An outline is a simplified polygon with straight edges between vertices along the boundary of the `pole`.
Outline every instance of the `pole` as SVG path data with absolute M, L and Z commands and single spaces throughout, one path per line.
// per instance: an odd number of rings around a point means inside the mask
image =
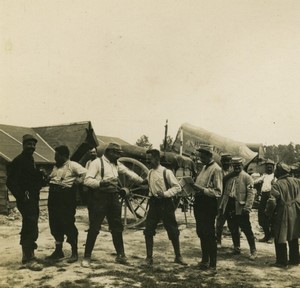
M 164 145 L 164 152 L 166 152 L 167 142 L 168 127 L 168 118 L 166 121 L 165 130 Z
M 183 149 L 183 130 L 181 126 L 180 133 L 180 155 L 182 155 Z

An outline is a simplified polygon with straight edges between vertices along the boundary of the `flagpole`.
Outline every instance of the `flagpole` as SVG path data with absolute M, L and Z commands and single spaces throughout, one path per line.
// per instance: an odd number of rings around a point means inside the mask
M 165 130 L 164 145 L 164 152 L 166 152 L 167 142 L 168 127 L 168 118 L 166 121 Z
M 183 130 L 181 126 L 180 133 L 180 153 L 178 154 L 182 155 L 183 149 Z

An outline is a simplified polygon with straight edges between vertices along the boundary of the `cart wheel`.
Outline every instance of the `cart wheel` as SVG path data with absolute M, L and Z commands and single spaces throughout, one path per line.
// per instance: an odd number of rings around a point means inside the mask
M 120 199 L 122 206 L 122 218 L 124 227 L 128 228 L 132 228 L 136 227 L 144 222 L 146 218 L 148 210 L 148 202 L 149 198 L 148 193 L 148 186 L 141 186 L 136 184 L 132 181 L 124 174 L 119 174 Z M 132 158 L 124 157 L 117 159 L 128 168 L 133 171 L 142 178 L 145 179 L 148 174 L 148 168 L 143 164 L 137 160 Z

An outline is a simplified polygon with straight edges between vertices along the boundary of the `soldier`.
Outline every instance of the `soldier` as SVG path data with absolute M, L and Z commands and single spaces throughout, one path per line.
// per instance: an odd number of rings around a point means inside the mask
M 234 245 L 234 254 L 240 254 L 240 228 L 246 236 L 250 249 L 250 260 L 255 260 L 257 256 L 255 240 L 250 221 L 250 214 L 254 199 L 253 178 L 243 170 L 242 158 L 236 157 L 232 159 L 233 173 L 227 175 L 229 179 L 226 182 L 220 207 L 226 216 Z
M 213 145 L 201 145 L 198 150 L 200 153 L 200 160 L 204 165 L 195 182 L 194 187 L 196 191 L 195 196 L 194 209 L 194 213 L 196 221 L 196 231 L 201 243 L 202 256 L 202 260 L 199 264 L 199 268 L 202 270 L 207 270 L 214 274 L 216 273 L 217 257 L 217 245 L 215 229 L 215 221 L 218 210 L 218 199 L 221 195 L 222 191 L 222 181 L 223 177 L 221 168 L 213 159 Z
M 69 150 L 67 146 L 62 145 L 55 148 L 55 159 L 56 163 L 50 176 L 50 185 L 48 201 L 49 222 L 51 233 L 55 240 L 56 247 L 54 251 L 50 256 L 46 257 L 46 260 L 58 260 L 64 257 L 64 254 L 62 248 L 65 234 L 67 237 L 67 241 L 71 246 L 72 252 L 71 256 L 67 261 L 71 263 L 78 261 L 78 231 L 75 225 L 76 201 L 76 183 L 82 183 L 87 170 L 76 162 L 69 160 Z
M 290 171 L 290 167 L 282 162 L 277 164 L 275 171 L 275 177 L 277 178 L 277 182 L 271 187 L 271 195 L 267 202 L 265 213 L 272 221 L 274 229 L 274 240 L 276 256 L 276 263 L 272 264 L 272 266 L 286 268 L 288 264 L 291 265 L 299 265 L 300 261 L 299 254 L 299 248 L 298 239 L 300 235 L 300 180 L 289 175 Z M 289 260 L 288 262 L 287 250 L 287 246 L 286 242 L 288 242 L 289 248 Z
M 175 214 L 175 205 L 172 198 L 174 196 L 181 191 L 181 187 L 172 171 L 160 165 L 160 152 L 156 149 L 151 149 L 146 152 L 147 163 L 150 165 L 151 169 L 148 174 L 149 192 L 150 199 L 149 202 L 149 210 L 146 219 L 146 227 L 144 231 L 146 246 L 146 252 L 147 256 L 143 266 L 150 267 L 153 265 L 153 238 L 155 235 L 157 226 L 160 220 L 162 220 L 165 228 L 167 230 L 168 236 L 172 243 L 175 254 L 175 258 L 174 262 L 181 265 L 187 265 L 184 261 L 180 253 L 179 232 Z
M 218 248 L 221 248 L 222 240 L 222 234 L 224 225 L 227 219 L 226 218 L 221 209 L 219 209 L 216 221 L 216 232 L 217 242 Z M 225 187 L 224 178 L 227 175 L 231 172 L 232 172 L 232 167 L 231 163 L 232 159 L 231 155 L 227 153 L 223 153 L 221 156 L 221 162 L 223 177 L 223 188 Z M 219 198 L 219 203 L 221 203 L 221 198 Z
M 34 251 L 37 247 L 36 241 L 38 237 L 39 200 L 40 189 L 47 184 L 43 179 L 43 175 L 36 167 L 33 156 L 36 146 L 37 140 L 33 135 L 27 134 L 23 136 L 23 152 L 15 158 L 12 162 L 9 170 L 8 171 L 7 186 L 16 199 L 17 207 L 22 216 L 22 224 L 20 244 L 22 247 L 22 264 L 26 264 L 29 269 L 39 271 L 43 269 L 42 265 L 38 263 L 34 255 Z
M 142 184 L 146 182 L 135 173 L 117 160 L 121 154 L 121 146 L 116 143 L 109 143 L 103 156 L 91 162 L 83 184 L 93 189 L 92 194 L 92 199 L 89 214 L 89 227 L 85 247 L 84 257 L 81 264 L 84 267 L 90 267 L 91 255 L 104 218 L 106 217 L 108 222 L 117 256 L 115 261 L 120 264 L 129 264 L 125 254 L 123 240 L 123 225 L 121 221 L 121 205 L 118 196 L 118 173 L 127 175 L 132 180 L 137 183 Z
M 269 158 L 266 162 L 266 172 L 260 177 L 254 180 L 254 184 L 261 184 L 261 198 L 259 203 L 258 212 L 258 220 L 259 224 L 263 229 L 264 233 L 264 237 L 261 239 L 259 239 L 259 243 L 260 242 L 272 243 L 271 222 L 265 214 L 266 203 L 270 196 L 270 193 L 272 185 L 275 181 L 274 170 L 275 163 L 271 160 Z

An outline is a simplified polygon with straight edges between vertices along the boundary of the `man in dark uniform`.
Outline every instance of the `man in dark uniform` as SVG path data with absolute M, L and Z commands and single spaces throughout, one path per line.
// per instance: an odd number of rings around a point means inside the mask
M 39 200 L 40 189 L 46 184 L 43 180 L 43 173 L 39 171 L 36 167 L 33 156 L 36 146 L 37 140 L 33 135 L 27 134 L 23 136 L 23 152 L 13 160 L 8 170 L 7 186 L 16 199 L 17 207 L 22 216 L 22 224 L 20 242 L 23 254 L 22 260 L 22 264 L 26 264 L 29 269 L 38 271 L 43 269 L 43 266 L 39 264 L 34 256 L 34 251 L 37 247 L 36 241 L 38 237 Z
M 270 197 L 267 201 L 265 212 L 267 216 L 271 219 L 274 226 L 274 240 L 276 256 L 276 262 L 271 266 L 286 268 L 288 264 L 291 265 L 300 265 L 299 247 L 298 240 L 300 237 L 300 180 L 289 175 L 291 169 L 286 163 L 281 162 L 277 164 L 275 171 L 275 177 L 278 179 L 271 189 Z M 287 241 L 289 248 L 289 253 L 287 253 Z

